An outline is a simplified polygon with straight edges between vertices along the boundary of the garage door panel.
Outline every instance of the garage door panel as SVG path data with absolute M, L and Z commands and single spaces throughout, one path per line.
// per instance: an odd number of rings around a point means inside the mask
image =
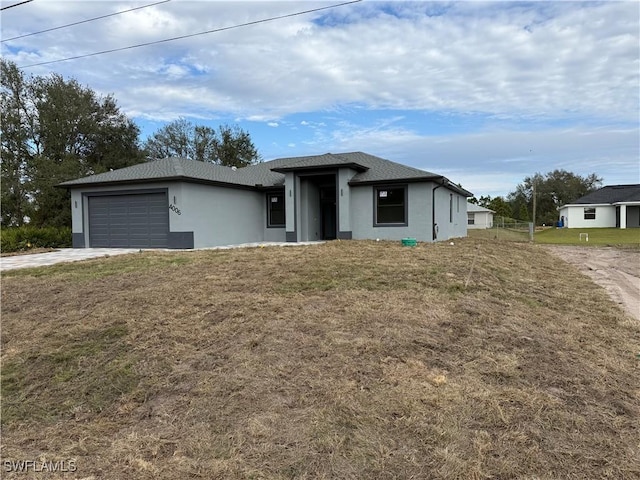
M 89 234 L 91 247 L 138 248 L 166 248 L 168 244 L 169 223 L 168 214 L 168 205 L 166 193 L 148 193 L 144 194 L 130 194 L 89 197 Z

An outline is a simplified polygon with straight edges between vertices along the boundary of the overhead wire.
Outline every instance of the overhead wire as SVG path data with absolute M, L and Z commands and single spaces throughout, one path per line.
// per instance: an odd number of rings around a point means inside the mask
M 32 2 L 34 0 L 24 0 L 24 1 L 11 5 L 3 7 L 0 8 L 0 11 L 12 8 L 25 4 Z
M 122 14 L 137 10 L 142 9 L 161 4 L 168 2 L 172 0 L 163 0 L 154 3 L 125 10 L 92 18 L 47 29 L 17 36 L 1 40 L 0 43 L 23 38 L 39 34 L 61 29 L 73 26 L 98 20 Z
M 353 4 L 361 2 L 363 0 L 352 0 L 345 2 L 306 10 L 267 18 L 234 25 L 191 34 L 183 35 L 166 39 L 153 41 L 129 46 L 111 49 L 54 60 L 31 64 L 18 67 L 22 69 L 32 67 L 52 64 L 66 61 L 73 60 L 122 51 L 174 41 L 239 28 L 273 21 L 302 15 L 306 14 Z

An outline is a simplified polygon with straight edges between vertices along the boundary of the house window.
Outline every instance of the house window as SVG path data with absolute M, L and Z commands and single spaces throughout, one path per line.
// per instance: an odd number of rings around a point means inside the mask
M 375 213 L 374 226 L 384 226 L 389 225 L 394 226 L 403 225 L 407 225 L 407 186 L 395 187 L 380 187 L 374 188 L 375 200 Z
M 284 193 L 279 193 L 275 194 L 271 194 L 267 195 L 268 205 L 267 207 L 268 211 L 268 227 L 284 227 L 286 222 L 285 217 L 285 204 Z
M 475 214 L 473 213 L 468 213 L 468 225 L 474 225 L 475 223 Z
M 595 220 L 596 218 L 596 211 L 595 207 L 585 207 L 584 210 L 584 219 L 587 220 Z

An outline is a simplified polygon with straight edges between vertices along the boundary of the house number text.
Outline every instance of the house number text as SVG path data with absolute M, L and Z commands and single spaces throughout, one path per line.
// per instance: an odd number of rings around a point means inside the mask
M 171 204 L 169 205 L 169 209 L 173 211 L 179 215 L 181 215 L 181 212 L 175 205 Z

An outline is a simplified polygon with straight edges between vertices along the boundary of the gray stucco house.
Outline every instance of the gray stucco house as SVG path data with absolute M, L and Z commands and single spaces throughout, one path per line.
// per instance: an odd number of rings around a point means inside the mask
M 330 239 L 376 239 L 399 240 L 408 236 L 427 242 L 467 236 L 467 198 L 473 195 L 440 175 L 413 168 L 360 152 L 277 159 L 238 169 L 178 158 L 162 159 L 62 183 L 71 193 L 73 247 L 197 248 L 254 242 L 283 241 L 294 242 Z

